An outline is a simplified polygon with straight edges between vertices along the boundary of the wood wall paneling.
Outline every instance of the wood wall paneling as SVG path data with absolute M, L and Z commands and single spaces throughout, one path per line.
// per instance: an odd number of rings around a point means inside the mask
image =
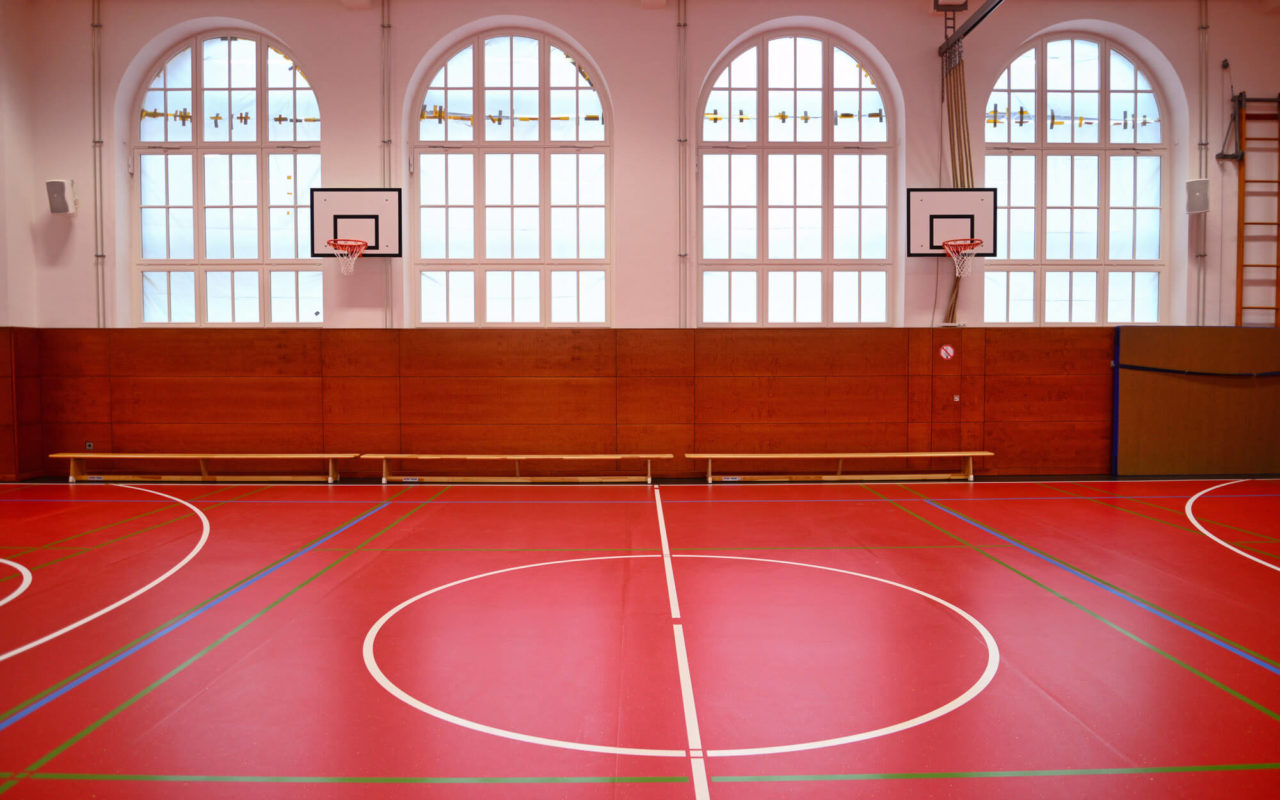
M 780 376 L 785 377 L 899 375 L 907 373 L 908 333 L 906 329 L 884 329 L 846 330 L 731 330 L 703 329 L 696 332 L 695 368 L 697 376 Z
M 694 375 L 695 331 L 686 329 L 668 330 L 650 330 L 620 329 L 616 331 L 617 340 L 617 375 L 622 376 L 650 376 L 685 377 Z
M 117 452 L 242 453 L 319 453 L 324 444 L 323 427 L 319 424 L 263 423 L 197 423 L 115 422 L 112 427 L 112 445 Z
M 617 421 L 618 425 L 633 424 L 693 424 L 695 417 L 695 381 L 691 376 L 683 377 L 618 377 L 617 382 Z
M 1110 473 L 1111 431 L 1110 421 L 1041 421 L 1002 421 L 985 423 L 984 434 L 985 448 L 997 454 L 989 460 L 991 473 L 1005 475 L 1053 475 L 1057 474 L 1100 475 Z
M 962 329 L 956 328 L 933 329 L 931 348 L 932 371 L 936 375 L 959 375 L 962 371 L 962 364 L 965 357 L 964 339 L 962 335 Z M 949 347 L 951 355 L 948 359 L 944 355 L 943 347 Z
M 651 467 L 655 476 L 670 477 L 685 477 L 698 474 L 705 469 L 705 463 L 692 461 L 684 458 L 684 454 L 695 451 L 695 426 L 691 424 L 628 424 L 620 423 L 617 427 L 617 451 L 621 453 L 669 453 L 677 457 L 670 460 L 653 461 Z
M 165 377 L 317 377 L 321 370 L 321 331 L 313 329 L 299 330 L 228 330 L 218 329 L 196 330 L 119 329 L 110 331 L 110 372 L 111 376 Z
M 40 329 L 39 336 L 41 355 L 41 374 L 45 376 L 106 376 L 110 374 L 109 344 L 110 331 L 106 329 Z
M 1260 328 L 1226 328 L 1126 327 L 1119 331 L 1121 363 L 1203 372 L 1243 372 L 1251 373 L 1280 371 L 1280 330 Z
M 401 428 L 402 446 L 407 453 L 505 454 L 616 453 L 616 426 L 609 424 L 428 424 L 406 423 Z
M 368 423 L 373 424 L 400 424 L 400 380 L 396 377 L 326 377 L 322 379 L 323 403 L 323 419 L 326 424 Z
M 1043 375 L 1110 374 L 1114 351 L 1114 328 L 991 328 L 986 330 L 985 345 L 986 375 Z
M 326 329 L 321 332 L 321 371 L 324 376 L 397 377 L 400 373 L 400 332 L 395 330 L 333 329 Z
M 401 420 L 407 424 L 520 424 L 541 425 L 614 424 L 616 420 L 616 382 L 609 378 L 453 377 L 403 377 L 401 381 Z
M 611 377 L 616 374 L 616 339 L 613 331 L 608 329 L 566 329 L 560 330 L 403 330 L 400 335 L 400 375 L 408 377 Z
M 1113 383 L 1111 374 L 1083 374 L 1079 375 L 994 375 L 986 378 L 986 404 L 985 419 L 992 421 L 1017 420 L 1110 420 L 1113 397 Z
M 111 382 L 111 400 L 113 421 L 120 423 L 273 423 L 287 425 L 322 422 L 320 378 L 286 378 L 198 377 L 174 378 L 150 377 L 112 377 Z
M 109 423 L 111 419 L 111 382 L 106 376 L 45 376 L 40 381 L 41 421 L 47 424 L 66 423 Z
M 92 442 L 94 452 L 113 452 L 113 425 L 109 422 L 88 422 L 46 421 L 42 424 L 43 440 L 43 466 L 39 474 L 47 476 L 66 477 L 70 468 L 66 459 L 49 459 L 47 453 L 60 452 L 76 452 L 84 450 L 87 442 Z

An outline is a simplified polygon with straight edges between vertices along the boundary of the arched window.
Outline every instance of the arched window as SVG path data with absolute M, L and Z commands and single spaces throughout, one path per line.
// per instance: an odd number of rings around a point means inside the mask
M 998 189 L 998 257 L 986 259 L 984 320 L 989 323 L 1154 323 L 1166 319 L 1164 296 L 1168 293 L 1166 196 L 1168 147 L 1164 143 L 1158 94 L 1142 68 L 1108 41 L 1078 38 L 1045 38 L 1015 58 L 999 76 L 988 100 L 984 123 L 986 185 Z
M 890 184 L 890 138 L 883 99 L 874 78 L 846 48 L 818 34 L 771 33 L 748 41 L 719 67 L 705 97 L 698 153 L 700 210 L 699 291 L 701 324 L 820 324 L 883 323 L 888 320 L 889 202 L 895 191 Z
M 138 100 L 139 114 L 131 169 L 139 212 L 135 228 L 135 323 L 213 324 L 319 323 L 323 321 L 323 272 L 310 257 L 309 188 L 320 184 L 320 115 L 315 96 L 300 70 L 278 44 L 249 33 L 204 34 L 181 44 L 157 67 Z
M 490 31 L 462 42 L 433 72 L 421 100 L 414 157 L 418 218 L 415 263 L 418 277 L 417 320 L 422 325 L 515 325 L 604 324 L 609 322 L 608 157 L 606 107 L 585 61 L 563 44 L 537 32 Z

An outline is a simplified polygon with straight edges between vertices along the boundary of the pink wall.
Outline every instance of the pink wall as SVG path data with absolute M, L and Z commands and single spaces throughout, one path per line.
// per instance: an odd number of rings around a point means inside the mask
M 612 105 L 613 323 L 619 327 L 680 327 L 679 296 L 693 286 L 678 260 L 678 196 L 676 0 L 650 11 L 637 0 L 392 0 L 393 183 L 410 185 L 405 169 L 416 98 L 436 59 L 466 31 L 505 21 L 537 27 L 577 45 L 596 66 Z M 93 256 L 89 0 L 4 0 L 0 8 L 0 259 L 0 324 L 52 327 L 90 326 L 96 321 Z M 324 176 L 327 185 L 378 185 L 381 181 L 379 3 L 332 0 L 103 0 L 106 251 L 111 325 L 129 325 L 129 239 L 132 223 L 126 163 L 137 89 L 161 56 L 187 34 L 218 25 L 265 32 L 283 43 L 307 72 L 324 107 Z M 939 165 L 944 124 L 936 49 L 942 38 L 942 19 L 922 0 L 688 0 L 688 112 L 695 135 L 699 93 L 720 57 L 746 35 L 784 20 L 847 37 L 877 69 L 901 138 L 899 188 L 946 184 Z M 1197 0 L 1020 0 L 1003 5 L 965 42 L 976 160 L 981 163 L 980 119 L 990 81 L 1028 39 L 1050 28 L 1104 32 L 1144 59 L 1164 90 L 1174 157 L 1169 175 L 1175 305 L 1170 322 L 1195 322 L 1200 281 L 1189 268 L 1187 216 L 1182 213 L 1182 181 L 1197 175 Z M 1263 95 L 1279 92 L 1273 43 L 1280 39 L 1280 8 L 1270 0 L 1213 0 L 1210 11 L 1209 150 L 1216 154 L 1225 134 L 1230 87 L 1219 63 L 1229 57 L 1233 88 Z M 1212 195 L 1205 290 L 1206 324 L 1231 324 L 1234 305 L 1234 165 L 1209 161 Z M 326 320 L 330 327 L 382 327 L 388 290 L 392 297 L 392 325 L 405 325 L 412 277 L 399 261 L 364 272 L 356 281 L 330 282 Z M 930 259 L 906 259 L 901 252 L 903 220 L 896 220 L 891 317 L 896 324 L 927 325 L 931 320 L 937 266 Z M 78 215 L 56 218 L 48 214 L 43 182 L 57 177 L 75 180 L 82 204 Z M 981 320 L 981 282 L 963 284 L 960 320 Z

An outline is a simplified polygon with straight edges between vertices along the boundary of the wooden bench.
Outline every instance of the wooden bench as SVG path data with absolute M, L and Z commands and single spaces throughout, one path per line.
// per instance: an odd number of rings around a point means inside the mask
M 364 454 L 360 458 L 382 460 L 382 482 L 464 483 L 499 482 L 538 483 L 652 482 L 651 461 L 657 459 L 674 459 L 674 454 Z M 590 476 L 520 475 L 520 463 L 528 461 L 609 461 L 620 462 L 624 460 L 645 460 L 645 475 L 602 475 Z M 514 475 L 502 476 L 446 476 L 393 474 L 390 465 L 394 461 L 514 462 Z
M 915 452 L 849 453 L 759 453 L 755 454 L 735 453 L 688 453 L 686 459 L 707 459 L 707 484 L 716 481 L 768 481 L 785 480 L 856 481 L 930 479 L 941 480 L 973 480 L 973 457 L 994 456 L 992 451 L 920 451 Z M 755 475 L 715 476 L 713 470 L 713 460 L 836 460 L 836 474 L 803 475 L 787 474 L 770 475 L 766 474 Z M 965 459 L 962 472 L 952 473 L 864 474 L 852 475 L 843 473 L 844 460 L 855 460 L 919 458 L 957 458 Z
M 70 458 L 70 471 L 69 482 L 88 481 L 149 481 L 260 482 L 326 481 L 333 484 L 340 478 L 335 465 L 336 460 L 357 458 L 359 454 L 347 453 L 266 454 L 260 453 L 113 453 L 92 451 L 73 453 L 51 453 L 50 458 Z M 219 461 L 286 461 L 290 460 L 320 460 L 326 463 L 327 474 L 298 475 L 294 474 L 280 475 L 211 474 L 208 463 Z M 198 461 L 199 474 L 89 474 L 85 472 L 86 461 Z

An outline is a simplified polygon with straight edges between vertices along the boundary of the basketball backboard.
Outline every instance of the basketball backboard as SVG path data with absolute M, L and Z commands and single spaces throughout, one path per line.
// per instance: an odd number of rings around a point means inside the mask
M 327 243 L 330 239 L 358 239 L 369 243 L 363 254 L 366 257 L 400 257 L 402 245 L 401 226 L 401 189 L 394 188 L 313 188 L 311 193 L 312 257 L 332 257 L 334 253 Z
M 989 257 L 996 255 L 996 213 L 997 197 L 995 188 L 951 189 L 907 189 L 907 215 L 908 257 L 929 256 L 944 257 L 948 255 L 942 245 L 944 241 L 955 239 L 981 239 L 984 245 L 973 255 Z

